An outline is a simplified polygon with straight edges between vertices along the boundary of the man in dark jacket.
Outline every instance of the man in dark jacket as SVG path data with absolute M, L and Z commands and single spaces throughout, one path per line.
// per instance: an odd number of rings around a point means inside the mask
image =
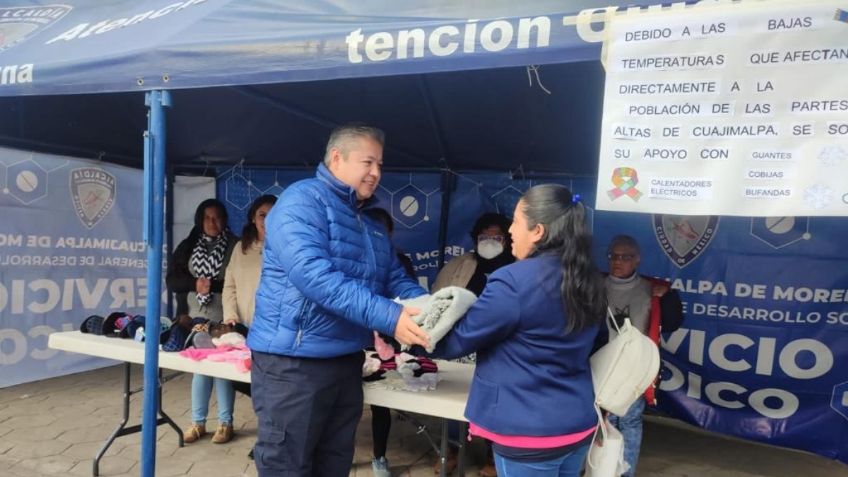
M 370 205 L 381 175 L 384 135 L 379 129 L 356 125 L 339 127 L 331 133 L 324 160 L 313 179 L 300 181 L 287 188 L 267 218 L 263 267 L 256 299 L 255 316 L 247 344 L 253 352 L 252 397 L 258 420 L 258 439 L 254 453 L 259 476 L 347 476 L 353 460 L 355 431 L 363 408 L 361 369 L 364 358 L 362 350 L 373 342 L 373 330 L 393 336 L 403 344 L 426 345 L 428 337 L 410 318 L 418 311 L 405 308 L 391 298 L 413 298 L 426 293 L 406 272 L 396 256 L 385 229 L 363 215 L 362 210 Z

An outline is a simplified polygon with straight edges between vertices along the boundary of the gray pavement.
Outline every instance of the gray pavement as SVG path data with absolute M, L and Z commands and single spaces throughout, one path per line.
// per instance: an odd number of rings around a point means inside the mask
M 91 476 L 93 457 L 121 419 L 123 366 L 114 366 L 93 371 L 0 389 L 0 477 Z M 649 418 L 645 430 L 645 437 L 638 475 L 642 477 L 797 477 L 848 477 L 848 466 L 811 454 L 728 438 L 664 418 Z M 207 438 L 179 449 L 175 432 L 165 425 L 158 429 L 156 477 L 181 476 L 256 476 L 255 468 L 247 454 L 256 437 L 256 420 L 248 398 L 237 394 L 235 419 L 236 438 L 228 444 L 214 444 Z M 410 422 L 395 419 L 388 454 L 394 476 L 431 477 L 435 455 L 427 441 Z M 140 476 L 140 433 L 118 438 L 101 461 L 101 476 Z M 190 422 L 190 375 L 179 375 L 165 385 L 163 396 L 164 409 L 182 428 Z M 357 433 L 357 447 L 351 476 L 371 476 L 371 446 L 370 415 L 367 405 Z M 476 476 L 485 453 L 479 445 L 472 445 L 466 476 Z M 141 394 L 133 396 L 129 424 L 138 424 L 141 414 Z M 133 366 L 133 380 L 136 386 L 141 384 L 141 367 Z M 215 429 L 214 394 L 207 427 Z M 438 435 L 438 420 L 421 418 Z

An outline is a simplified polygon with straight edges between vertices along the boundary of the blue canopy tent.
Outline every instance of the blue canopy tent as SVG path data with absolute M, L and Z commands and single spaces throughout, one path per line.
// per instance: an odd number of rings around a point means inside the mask
M 203 169 L 238 163 L 256 167 L 311 168 L 319 161 L 330 128 L 354 120 L 380 125 L 389 137 L 384 159 L 388 169 L 427 170 L 523 171 L 527 175 L 596 176 L 604 77 L 599 60 L 604 16 L 631 7 L 634 14 L 655 1 L 588 0 L 519 2 L 499 0 L 460 2 L 445 0 L 418 2 L 365 1 L 155 0 L 149 2 L 68 0 L 63 5 L 23 0 L 20 6 L 0 9 L 0 145 L 100 159 L 145 169 L 145 240 L 148 245 L 148 297 L 158 297 L 161 284 L 162 217 L 167 170 Z M 142 476 L 154 476 L 158 393 L 156 340 L 147 337 L 142 438 Z M 160 300 L 148 299 L 146 316 L 160 316 Z
M 317 163 L 329 128 L 353 119 L 382 125 L 390 138 L 385 157 L 388 167 L 513 170 L 594 175 L 603 78 L 599 62 L 600 44 L 584 41 L 576 25 L 581 11 L 582 36 L 591 36 L 592 11 L 602 14 L 609 0 L 514 2 L 392 2 L 380 0 L 366 2 L 168 1 L 138 2 L 122 1 L 95 2 L 79 0 L 55 6 L 46 2 L 21 2 L 21 6 L 0 8 L 0 77 L 0 144 L 91 157 L 138 167 L 144 156 L 146 238 L 150 263 L 160 264 L 166 156 L 169 167 L 228 164 L 243 159 L 246 164 L 300 167 Z M 142 450 L 142 476 L 154 475 L 157 368 L 156 339 L 147 339 Z M 159 291 L 161 270 L 153 265 L 148 272 L 148 288 Z M 148 299 L 147 316 L 160 316 L 160 301 Z M 639 7 L 650 2 L 621 2 Z M 536 70 L 524 69 L 529 65 L 547 65 Z M 143 107 L 150 108 L 146 127 Z M 146 128 L 144 143 L 137 139 Z
M 530 82 L 525 67 L 400 76 L 178 90 L 169 91 L 175 107 L 168 111 L 168 163 L 183 167 L 232 164 L 244 159 L 246 165 L 303 167 L 317 164 L 330 126 L 356 119 L 382 125 L 388 134 L 387 166 L 433 170 L 447 165 L 461 169 L 488 170 L 512 170 L 521 165 L 528 171 L 595 175 L 602 99 L 603 71 L 598 61 L 541 66 Z M 72 95 L 0 98 L 6 113 L 0 121 L 0 139 L 4 144 L 96 158 L 102 150 L 106 160 L 136 167 L 142 150 L 137 133 L 144 129 L 144 105 L 138 92 Z
M 246 160 L 248 164 L 301 165 L 312 162 L 329 125 L 356 119 L 386 125 L 392 151 L 404 167 L 434 168 L 449 160 L 454 168 L 513 170 L 520 163 L 527 170 L 594 174 L 597 139 L 603 72 L 599 65 L 600 39 L 589 21 L 601 19 L 608 1 L 536 2 L 518 6 L 496 1 L 460 6 L 448 1 L 404 6 L 375 1 L 349 8 L 344 1 L 279 5 L 274 2 L 213 2 L 189 0 L 181 2 L 153 2 L 137 8 L 130 2 L 79 2 L 71 7 L 9 8 L 0 10 L 0 19 L 8 32 L 0 42 L 0 91 L 7 113 L 0 124 L 3 144 L 95 154 L 114 162 L 137 166 L 142 147 L 135 137 L 142 126 L 143 107 L 134 91 L 169 90 L 178 106 L 169 115 L 168 163 L 182 165 Z M 524 70 L 527 65 L 546 65 L 535 71 Z M 278 151 L 288 151 L 281 164 Z

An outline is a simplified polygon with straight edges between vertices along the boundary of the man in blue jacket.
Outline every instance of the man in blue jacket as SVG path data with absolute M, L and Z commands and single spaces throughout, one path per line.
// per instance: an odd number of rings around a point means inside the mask
M 297 182 L 286 189 L 266 219 L 266 236 L 261 277 L 256 297 L 255 315 L 247 343 L 253 353 L 252 380 L 252 399 L 258 419 L 258 439 L 254 451 L 258 476 L 348 476 L 353 459 L 355 432 L 363 407 L 361 369 L 364 358 L 362 350 L 373 343 L 373 330 L 392 336 L 404 344 L 426 346 L 428 336 L 410 318 L 419 311 L 402 307 L 390 298 L 413 298 L 427 292 L 408 276 L 394 253 L 384 227 L 361 213 L 371 202 L 381 175 L 384 135 L 380 129 L 352 124 L 335 129 L 329 138 L 323 163 L 319 166 L 315 178 Z

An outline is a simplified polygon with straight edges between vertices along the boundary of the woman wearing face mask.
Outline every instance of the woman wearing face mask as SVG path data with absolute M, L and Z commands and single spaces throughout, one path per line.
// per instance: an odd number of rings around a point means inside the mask
M 439 273 L 433 286 L 432 293 L 448 286 L 457 286 L 465 288 L 479 296 L 485 287 L 488 276 L 496 270 L 515 261 L 511 251 L 511 241 L 508 231 L 512 223 L 507 217 L 496 213 L 485 213 L 476 220 L 470 235 L 475 244 L 475 251 L 463 255 L 448 262 Z M 490 448 L 487 453 L 489 457 L 487 464 L 480 470 L 480 477 L 497 477 L 494 462 Z M 452 448 L 448 457 L 448 471 L 452 472 L 456 465 L 456 453 Z M 474 354 L 459 360 L 465 362 L 474 361 Z M 434 472 L 440 472 L 440 462 L 438 458 L 434 466 Z M 455 438 L 458 433 L 458 427 L 454 425 L 450 429 Z
M 476 220 L 471 232 L 471 237 L 475 244 L 475 251 L 463 255 L 448 262 L 439 273 L 432 288 L 433 293 L 446 286 L 459 286 L 465 288 L 479 296 L 485 286 L 488 275 L 503 266 L 515 262 L 510 250 L 511 244 L 508 232 L 511 222 L 507 217 L 496 213 L 485 213 Z

